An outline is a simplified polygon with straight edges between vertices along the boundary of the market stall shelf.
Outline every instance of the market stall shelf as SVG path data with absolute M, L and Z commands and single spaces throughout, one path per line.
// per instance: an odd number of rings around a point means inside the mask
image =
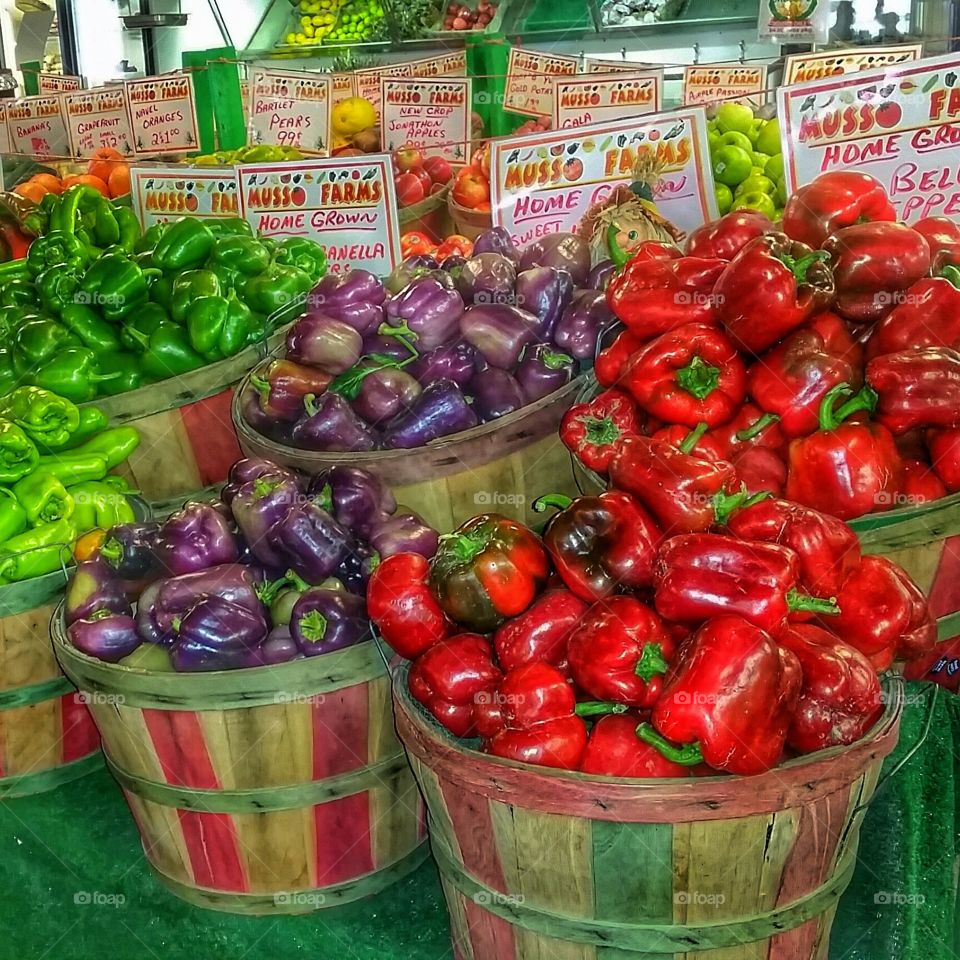
M 53 645 L 66 673 L 91 697 L 93 714 L 103 738 L 108 767 L 121 785 L 141 834 L 145 855 L 162 883 L 183 900 L 212 909 L 245 914 L 298 914 L 336 906 L 375 894 L 417 867 L 427 855 L 421 800 L 392 725 L 389 683 L 382 660 L 371 641 L 338 652 L 269 667 L 197 674 L 153 672 L 102 662 L 83 655 L 68 642 L 59 610 L 52 621 Z
M 432 843 L 450 913 L 455 955 L 461 960 L 562 957 L 566 960 L 593 960 L 640 955 L 689 960 L 823 960 L 827 955 L 830 928 L 838 900 L 852 875 L 863 812 L 876 787 L 882 759 L 896 746 L 902 702 L 899 683 L 888 686 L 884 716 L 864 739 L 849 747 L 827 750 L 790 761 L 760 776 L 695 778 L 691 780 L 628 780 L 554 771 L 491 757 L 462 745 L 429 720 L 407 691 L 406 668 L 395 676 L 394 697 L 398 729 L 427 802 Z

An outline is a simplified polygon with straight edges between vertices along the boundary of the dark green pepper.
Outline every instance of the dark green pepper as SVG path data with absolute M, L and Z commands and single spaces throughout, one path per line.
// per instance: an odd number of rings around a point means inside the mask
M 216 264 L 210 263 L 204 269 L 216 275 L 220 283 L 221 290 L 221 294 L 225 295 L 229 291 L 241 287 L 248 277 L 238 271 L 222 264 Z
M 27 526 L 27 517 L 25 511 L 11 491 L 5 488 L 0 488 L 0 545 L 23 532 Z
M 220 265 L 248 276 L 258 275 L 268 269 L 272 259 L 271 253 L 264 245 L 254 238 L 235 235 L 228 235 L 219 238 L 215 241 L 208 266 Z
M 0 307 L 21 307 L 34 308 L 38 305 L 39 299 L 38 292 L 35 285 L 28 277 L 18 276 L 0 284 Z
M 100 373 L 105 376 L 114 375 L 110 379 L 106 379 L 100 382 L 99 389 L 102 396 L 113 396 L 135 390 L 143 386 L 145 378 L 139 358 L 132 353 L 124 351 L 112 351 L 98 355 Z
M 27 266 L 32 276 L 38 276 L 50 267 L 65 266 L 76 272 L 82 271 L 90 261 L 92 252 L 71 232 L 54 231 L 38 238 L 31 243 L 27 256 Z
M 201 298 L 193 303 L 187 315 L 187 329 L 192 347 L 208 360 L 216 360 L 235 355 L 247 344 L 250 330 L 253 326 L 253 317 L 249 308 L 231 291 L 228 296 L 213 296 Z
M 66 490 L 65 485 L 54 475 L 38 470 L 21 479 L 12 488 L 14 494 L 26 513 L 28 522 L 34 525 L 71 518 L 74 508 L 74 500 Z
M 182 218 L 166 228 L 154 250 L 154 260 L 157 266 L 164 270 L 185 270 L 200 266 L 210 254 L 214 241 L 214 234 L 203 221 L 193 218 Z
M 35 469 L 39 461 L 39 453 L 35 444 L 18 425 L 7 419 L 0 419 L 0 483 L 9 484 L 18 481 Z
M 65 327 L 53 319 L 38 319 L 26 323 L 18 330 L 14 339 L 14 365 L 18 373 L 31 373 L 67 349 L 79 346 L 81 341 Z
M 270 315 L 307 293 L 315 285 L 308 274 L 296 267 L 280 265 L 274 265 L 271 269 L 261 274 L 250 278 L 243 286 L 242 297 L 249 307 L 256 312 Z
M 143 351 L 141 362 L 144 371 L 147 376 L 160 380 L 184 374 L 207 365 L 205 359 L 192 349 L 186 330 L 174 323 L 164 321 L 150 335 L 136 334 Z
M 215 236 L 230 236 L 253 237 L 254 233 L 253 229 L 249 223 L 242 218 L 236 217 L 211 219 L 208 223 L 210 229 Z
M 99 354 L 120 349 L 120 337 L 115 326 L 102 318 L 91 307 L 78 303 L 70 303 L 64 307 L 61 313 L 61 323 L 82 342 L 84 346 Z
M 134 253 L 141 253 L 148 252 L 152 253 L 165 231 L 167 224 L 159 223 L 153 225 L 145 230 L 134 245 Z
M 280 241 L 275 256 L 275 263 L 283 265 L 297 267 L 308 275 L 315 282 L 322 278 L 326 272 L 327 263 L 325 249 L 311 239 L 300 237 L 291 237 Z
M 44 318 L 37 309 L 20 306 L 0 307 L 0 335 L 5 343 L 11 343 L 20 327 L 32 320 L 39 320 Z
M 53 522 L 45 523 L 11 538 L 0 546 L 0 577 L 7 581 L 17 582 L 50 573 L 65 566 L 71 559 L 72 546 L 76 539 L 76 530 L 70 518 Z
M 136 428 L 128 426 L 120 426 L 103 431 L 72 450 L 71 452 L 78 455 L 96 456 L 104 458 L 108 470 L 117 466 L 129 457 L 139 445 L 141 440 L 139 432 Z
M 163 307 L 165 311 L 169 311 L 172 303 L 173 285 L 176 277 L 171 275 L 155 277 L 148 281 L 149 291 L 149 298 L 151 302 Z
M 108 468 L 104 455 L 84 451 L 81 447 L 80 449 L 40 457 L 38 471 L 53 476 L 66 486 L 93 480 L 101 480 L 106 476 Z
M 77 302 L 80 279 L 77 273 L 68 267 L 61 265 L 50 267 L 35 278 L 35 285 L 41 303 L 46 312 L 59 316 L 67 305 Z
M 89 348 L 74 347 L 62 351 L 53 359 L 44 364 L 33 376 L 34 384 L 77 403 L 84 403 L 97 397 L 99 383 L 117 378 L 118 374 L 104 374 L 100 372 L 97 355 Z
M 174 279 L 170 313 L 173 321 L 180 324 L 185 323 L 192 304 L 199 299 L 207 297 L 218 297 L 221 293 L 221 286 L 220 281 L 216 274 L 207 269 L 187 270 Z
M 169 322 L 169 316 L 166 310 L 158 304 L 148 302 L 138 309 L 134 317 L 128 318 L 121 329 L 120 338 L 124 347 L 135 352 L 141 352 L 143 348 L 142 335 L 149 337 L 162 322 Z
M 35 386 L 22 386 L 0 399 L 0 415 L 18 425 L 32 440 L 50 447 L 58 447 L 66 444 L 80 426 L 80 410 L 72 401 Z
M 119 229 L 118 245 L 129 254 L 133 254 L 136 250 L 138 242 L 141 238 L 141 229 L 139 221 L 131 207 L 118 206 L 114 208 L 114 213 Z
M 148 290 L 147 278 L 152 272 L 142 270 L 138 265 L 124 256 L 115 254 L 103 257 L 89 269 L 81 282 L 79 297 L 86 297 L 79 302 L 98 307 L 107 321 L 119 322 L 147 300 Z

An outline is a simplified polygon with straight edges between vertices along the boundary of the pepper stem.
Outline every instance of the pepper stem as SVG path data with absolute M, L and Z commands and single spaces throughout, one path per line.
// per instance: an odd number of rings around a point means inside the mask
M 122 545 L 115 537 L 111 537 L 104 540 L 98 551 L 99 557 L 112 566 L 116 567 L 122 558 L 123 550 Z
M 708 430 L 708 424 L 705 422 L 701 422 L 693 429 L 689 433 L 679 446 L 680 451 L 688 455 L 692 452 L 696 445 Z
M 670 666 L 663 655 L 661 643 L 646 643 L 635 668 L 635 674 L 648 684 L 654 676 L 665 674 Z
M 855 412 L 862 410 L 873 411 L 876 407 L 878 396 L 876 392 L 868 386 L 864 386 L 856 395 L 848 383 L 841 383 L 829 390 L 821 402 L 819 410 L 819 428 L 824 431 L 836 429 L 844 420 Z M 836 402 L 838 397 L 850 397 L 847 401 L 835 409 Z
M 313 610 L 301 617 L 298 624 L 299 629 L 304 638 L 310 642 L 321 642 L 325 635 L 327 624 L 327 618 L 322 615 L 319 611 Z
M 378 333 L 381 335 L 394 337 L 401 340 L 405 346 L 409 346 L 408 342 L 402 338 L 411 337 L 417 340 L 417 334 L 411 330 L 406 321 L 398 326 L 392 326 L 386 322 L 382 323 L 378 329 Z
M 599 446 L 611 445 L 621 438 L 622 432 L 610 417 L 597 418 L 588 414 L 577 418 L 585 427 L 585 439 L 588 444 Z
M 939 276 L 952 284 L 955 288 L 960 288 L 960 267 L 953 264 L 948 264 L 941 269 Z
M 807 273 L 812 266 L 817 263 L 829 259 L 829 254 L 825 251 L 814 251 L 807 255 L 798 259 L 784 253 L 777 258 L 792 272 L 796 280 L 798 286 L 805 283 Z
M 614 266 L 617 270 L 621 270 L 626 265 L 630 258 L 630 254 L 622 248 L 618 240 L 619 228 L 616 223 L 611 222 L 607 229 L 606 239 L 609 254 Z
M 753 439 L 769 426 L 779 421 L 779 416 L 771 413 L 765 413 L 751 425 L 739 431 L 735 435 L 736 439 L 743 441 L 748 441 Z
M 312 394 L 306 394 L 303 399 L 303 405 L 308 416 L 312 416 L 317 413 L 316 395 L 311 393 Z
M 310 585 L 292 569 L 288 569 L 285 574 L 285 578 L 291 586 L 300 591 L 306 591 L 310 589 Z
M 787 594 L 787 603 L 790 610 L 795 611 L 807 611 L 827 615 L 839 615 L 840 611 L 836 598 L 822 598 L 810 596 L 795 590 L 790 590 Z
M 676 380 L 679 386 L 699 400 L 703 400 L 718 388 L 720 375 L 719 368 L 706 363 L 700 356 L 694 356 L 686 366 L 678 369 L 676 373 Z
M 721 491 L 713 496 L 715 521 L 719 525 L 726 525 L 733 513 L 752 505 L 770 496 L 769 491 L 761 491 L 751 495 L 742 483 L 740 490 L 732 494 Z
M 250 380 L 251 386 L 260 394 L 261 398 L 265 400 L 269 399 L 269 395 L 271 390 L 271 385 L 266 379 L 257 375 L 251 375 Z
M 626 704 L 597 701 L 584 701 L 576 705 L 575 712 L 575 716 L 584 717 L 626 713 L 629 708 Z
M 573 501 L 569 496 L 555 493 L 541 496 L 534 501 L 532 506 L 535 512 L 541 513 L 552 507 L 563 510 L 569 507 Z
M 642 723 L 636 729 L 636 735 L 644 742 L 654 747 L 667 759 L 675 763 L 685 766 L 695 766 L 703 762 L 703 755 L 698 742 L 679 746 L 672 743 L 661 735 L 648 723 Z

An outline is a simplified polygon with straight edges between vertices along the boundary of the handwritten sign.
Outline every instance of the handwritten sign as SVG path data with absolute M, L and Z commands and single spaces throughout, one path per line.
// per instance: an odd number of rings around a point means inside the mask
M 335 106 L 339 103 L 354 96 L 354 82 L 352 73 L 334 73 L 332 76 L 333 87 L 332 88 L 332 101 L 331 106 Z
M 636 77 L 623 73 L 583 75 L 572 78 L 553 78 L 553 129 L 565 129 L 614 120 L 627 116 L 638 116 L 658 112 L 661 108 L 662 89 L 661 78 L 658 74 Z
M 684 68 L 683 83 L 683 105 L 691 105 L 715 103 L 720 100 L 734 100 L 759 105 L 765 101 L 767 80 L 767 66 L 747 64 L 706 64 L 702 65 L 689 65 Z
M 587 58 L 584 62 L 584 72 L 589 74 L 630 73 L 634 74 L 639 72 L 658 71 L 662 81 L 663 69 L 657 65 L 623 60 L 611 61 Z
M 400 260 L 398 220 L 391 158 L 389 154 L 371 154 L 360 157 L 338 157 L 289 163 L 241 165 L 238 170 L 243 215 L 255 230 L 267 237 L 304 236 L 315 240 L 325 247 L 329 270 L 343 273 L 360 266 L 378 275 L 388 274 Z
M 826 170 L 863 170 L 883 182 L 901 220 L 911 222 L 930 216 L 946 216 L 960 221 L 960 172 L 956 161 L 960 138 L 960 86 L 954 86 L 960 74 L 960 55 L 950 55 L 778 89 L 778 105 L 788 194 Z
M 46 95 L 9 100 L 7 104 L 7 119 L 12 149 L 15 153 L 31 155 L 39 159 L 61 158 L 69 156 L 69 143 L 62 101 L 58 95 Z
M 355 95 L 369 100 L 374 106 L 379 121 L 380 115 L 381 77 L 413 77 L 410 62 L 354 71 L 354 87 Z
M 440 156 L 454 163 L 463 163 L 469 161 L 471 141 L 471 81 L 466 78 L 382 78 L 382 137 L 386 149 L 391 151 L 406 144 L 416 145 L 425 156 Z
M 782 85 L 788 85 L 855 73 L 919 59 L 922 49 L 921 43 L 887 46 L 871 46 L 802 54 L 790 54 L 785 59 Z
M 45 95 L 77 91 L 83 89 L 84 85 L 82 77 L 77 76 L 43 73 L 38 73 L 38 89 L 40 95 Z
M 240 216 L 239 191 L 237 179 L 233 171 L 196 168 L 149 167 L 134 165 L 131 169 L 131 189 L 134 208 L 144 229 L 185 216 L 218 219 Z
M 134 139 L 134 149 L 140 154 L 163 153 L 182 153 L 194 151 L 198 148 L 197 125 L 193 80 L 189 75 L 169 75 L 125 82 L 132 134 Z
M 582 216 L 594 205 L 604 203 L 618 186 L 631 183 L 637 159 L 648 155 L 661 167 L 662 175 L 654 190 L 656 205 L 662 215 L 683 231 L 692 229 L 717 217 L 708 153 L 706 119 L 703 108 L 696 107 L 643 119 L 630 119 L 492 141 L 491 155 L 493 223 L 505 227 L 521 246 L 547 234 L 578 230 Z
M 415 77 L 465 77 L 467 73 L 466 53 L 464 49 L 439 56 L 421 60 L 409 61 L 408 65 L 411 69 L 411 75 Z
M 111 148 L 130 158 L 134 153 L 125 89 L 121 85 L 63 94 L 63 100 L 71 153 L 75 157 L 89 157 L 98 149 Z
M 326 151 L 330 140 L 329 133 L 332 92 L 332 78 L 327 74 L 254 68 L 251 75 L 250 110 L 253 143 L 296 147 L 306 154 L 318 154 Z
M 7 112 L 6 101 L 0 99 L 0 154 L 12 153 L 12 146 L 9 128 L 7 121 Z
M 511 47 L 508 60 L 504 105 L 505 109 L 524 115 L 535 117 L 551 117 L 553 113 L 553 99 L 554 89 L 552 79 L 556 76 L 572 76 L 578 72 L 578 58 L 551 55 L 518 47 Z

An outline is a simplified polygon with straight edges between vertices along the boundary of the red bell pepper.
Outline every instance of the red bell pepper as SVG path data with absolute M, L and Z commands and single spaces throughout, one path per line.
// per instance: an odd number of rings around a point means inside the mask
M 607 302 L 613 312 L 636 336 L 646 339 L 662 334 L 678 326 L 692 322 L 712 324 L 717 323 L 717 304 L 712 292 L 717 280 L 726 265 L 724 260 L 683 257 L 679 259 L 653 261 L 631 260 L 620 274 L 614 277 L 607 289 Z
M 667 422 L 685 424 L 692 429 L 702 422 L 713 428 L 731 419 L 743 401 L 746 393 L 746 368 L 737 351 L 720 330 L 703 324 L 690 323 L 673 329 L 641 348 L 629 362 L 623 382 L 640 407 L 649 414 Z
M 500 727 L 494 732 L 486 725 L 484 749 L 492 755 L 538 765 L 566 769 L 578 769 L 587 741 L 586 723 L 576 714 L 577 705 L 573 690 L 562 673 L 547 663 L 535 662 L 520 666 L 508 672 L 492 697 L 499 708 Z
M 845 361 L 853 368 L 855 376 L 850 383 L 858 388 L 862 382 L 864 359 L 864 350 L 862 345 L 854 336 L 845 320 L 832 311 L 823 311 L 810 318 L 805 328 L 815 331 L 823 338 L 825 348 L 828 353 Z
M 588 611 L 568 645 L 570 672 L 575 684 L 590 696 L 603 701 L 611 701 L 647 709 L 657 700 L 675 651 L 675 643 L 659 618 L 650 607 L 629 596 L 614 596 L 597 603 Z
M 609 490 L 597 496 L 580 497 L 574 500 L 560 495 L 549 495 L 535 500 L 534 509 L 539 511 L 551 506 L 561 506 L 561 511 L 550 518 L 544 531 L 543 538 L 557 572 L 569 590 L 582 599 L 591 602 L 610 596 L 618 589 L 645 589 L 653 584 L 653 565 L 663 533 L 641 504 L 628 493 L 620 490 Z
M 409 659 L 415 659 L 451 633 L 452 626 L 428 586 L 429 562 L 419 554 L 403 553 L 385 558 L 376 568 L 370 578 L 367 588 L 367 610 L 370 618 L 385 641 L 400 655 Z
M 802 594 L 797 588 L 799 579 L 799 557 L 793 550 L 775 543 L 748 541 L 725 535 L 708 533 L 676 536 L 665 541 L 659 550 L 656 568 L 655 605 L 658 613 L 668 621 L 695 623 L 726 614 L 736 615 L 775 635 L 781 631 L 791 611 L 810 611 L 827 615 L 836 613 L 836 604 L 831 600 Z
M 789 438 L 804 436 L 816 430 L 819 422 L 819 409 L 825 395 L 839 384 L 851 382 L 855 372 L 848 362 L 827 352 L 823 338 L 810 328 L 795 331 L 756 361 L 749 370 L 749 391 L 755 402 L 766 412 L 778 416 L 782 432 Z
M 960 352 L 946 347 L 924 347 L 876 357 L 867 366 L 866 381 L 877 394 L 876 419 L 894 433 L 902 433 L 915 427 L 941 427 L 950 428 L 960 426 Z
M 922 236 L 903 223 L 857 223 L 837 231 L 822 246 L 830 255 L 836 291 L 836 313 L 858 323 L 875 322 L 888 313 L 915 282 L 929 273 L 931 264 L 929 246 Z
M 521 613 L 529 607 L 544 585 L 549 574 L 549 562 L 542 542 L 538 536 L 518 522 L 497 514 L 481 514 L 468 520 L 452 533 L 442 536 L 431 566 L 429 584 L 441 607 L 451 619 L 469 629 L 490 632 L 507 619 Z
M 882 183 L 872 176 L 854 171 L 837 171 L 820 175 L 810 183 L 798 188 L 788 200 L 783 211 L 782 228 L 787 235 L 814 248 L 819 248 L 829 236 L 850 225 L 876 221 L 897 221 L 897 215 Z
M 858 537 L 849 526 L 836 518 L 797 503 L 779 499 L 768 498 L 735 512 L 726 523 L 731 533 L 742 539 L 782 545 L 797 554 L 799 581 L 805 591 L 816 596 L 835 596 L 846 579 L 859 564 L 861 555 Z
M 631 252 L 627 256 L 626 261 L 614 265 L 621 266 L 634 262 L 640 263 L 658 261 L 679 259 L 684 254 L 675 244 L 658 241 L 648 240 L 642 242 Z M 608 232 L 608 239 L 614 235 Z
M 948 489 L 933 468 L 919 460 L 911 459 L 903 461 L 902 495 L 900 499 L 904 506 L 909 506 L 933 502 L 947 495 Z
M 432 646 L 412 664 L 409 674 L 409 687 L 411 695 L 423 705 L 439 723 L 456 736 L 467 737 L 475 734 L 475 708 L 491 699 L 491 693 L 502 678 L 502 673 L 493 662 L 492 649 L 488 640 L 479 634 L 466 633 L 451 637 Z
M 696 458 L 713 462 L 726 459 L 727 455 L 720 440 L 715 437 L 713 433 L 707 433 L 707 423 L 701 423 L 692 430 L 686 426 L 677 424 L 661 429 L 652 434 L 652 439 L 663 441 L 683 452 Z
M 691 768 L 669 760 L 655 747 L 644 742 L 637 735 L 638 719 L 629 715 L 608 715 L 600 718 L 592 728 L 580 767 L 580 772 L 593 775 L 632 778 L 683 778 L 691 776 Z
M 888 659 L 879 661 L 889 663 L 895 658 L 915 659 L 932 650 L 937 634 L 936 625 L 923 594 L 902 568 L 884 556 L 865 556 L 845 581 L 837 596 L 840 613 L 823 624 L 843 640 L 871 658 L 886 654 Z
M 822 402 L 820 413 L 820 431 L 793 441 L 789 450 L 786 498 L 847 521 L 877 510 L 891 509 L 899 493 L 902 479 L 902 462 L 891 433 L 886 427 L 876 423 L 843 422 L 846 417 L 858 411 L 871 409 L 875 396 L 867 387 L 835 410 L 835 401 L 852 393 L 850 389 L 841 385 L 829 392 Z
M 608 389 L 589 401 L 573 405 L 565 412 L 560 425 L 560 437 L 565 446 L 588 468 L 606 474 L 615 452 L 617 443 L 622 437 L 638 435 L 641 431 L 641 422 L 634 399 L 622 390 Z
M 556 667 L 566 675 L 568 671 L 567 647 L 569 638 L 588 609 L 588 604 L 566 589 L 552 589 L 542 594 L 525 612 L 501 625 L 495 633 L 493 642 L 499 663 L 506 670 L 512 670 L 527 663 L 542 661 Z
M 948 492 L 953 493 L 960 491 L 960 428 L 926 431 L 926 442 L 933 468 Z
M 730 774 L 753 775 L 765 772 L 779 762 L 799 696 L 802 682 L 800 665 L 794 653 L 777 645 L 766 632 L 739 616 L 721 616 L 704 623 L 679 651 L 678 662 L 652 712 L 651 723 L 637 730 L 643 740 L 659 747 L 667 758 L 691 767 L 705 760 L 713 768 Z
M 719 219 L 703 225 L 692 232 L 687 238 L 686 251 L 688 256 L 706 258 L 718 258 L 730 261 L 750 242 L 758 237 L 773 233 L 778 229 L 766 215 L 753 210 L 741 209 L 730 211 Z
M 880 684 L 873 666 L 864 655 L 829 632 L 811 624 L 789 625 L 778 637 L 778 643 L 796 656 L 801 666 L 803 679 L 799 701 L 788 732 L 787 744 L 799 753 L 809 753 L 830 747 L 849 745 L 862 738 L 879 718 L 883 709 Z
M 868 354 L 871 358 L 919 347 L 960 347 L 960 290 L 944 277 L 918 279 L 902 296 L 894 307 L 874 328 L 867 343 Z
M 753 447 L 741 451 L 732 460 L 740 486 L 751 496 L 765 492 L 776 497 L 782 496 L 786 481 L 787 473 L 786 463 L 782 456 L 770 448 L 760 447 Z
M 662 441 L 646 437 L 630 437 L 622 440 L 610 467 L 610 478 L 613 486 L 631 493 L 650 511 L 661 528 L 668 534 L 706 530 L 715 523 L 723 522 L 726 515 L 746 499 L 746 494 L 730 493 L 737 479 L 733 465 L 726 461 L 710 462 L 693 457 Z
M 948 265 L 960 265 L 960 224 L 945 217 L 929 217 L 912 224 L 912 228 L 923 236 L 927 240 L 933 260 L 933 271 L 937 273 L 941 267 Z
M 725 458 L 731 459 L 744 450 L 754 447 L 767 447 L 779 453 L 786 453 L 787 441 L 779 425 L 779 418 L 772 414 L 768 414 L 752 403 L 746 402 L 730 421 L 711 431 L 710 435 L 720 446 Z
M 599 384 L 604 387 L 611 387 L 619 385 L 620 381 L 626 370 L 627 365 L 633 354 L 646 342 L 645 338 L 638 337 L 629 330 L 622 330 L 610 345 L 601 351 L 596 358 L 594 369 L 595 376 Z
M 775 233 L 758 238 L 750 243 L 729 263 L 717 282 L 714 293 L 718 304 L 720 321 L 734 345 L 745 352 L 759 354 L 802 325 L 810 316 L 828 307 L 834 295 L 834 284 L 826 254 L 790 240 L 785 234 Z

